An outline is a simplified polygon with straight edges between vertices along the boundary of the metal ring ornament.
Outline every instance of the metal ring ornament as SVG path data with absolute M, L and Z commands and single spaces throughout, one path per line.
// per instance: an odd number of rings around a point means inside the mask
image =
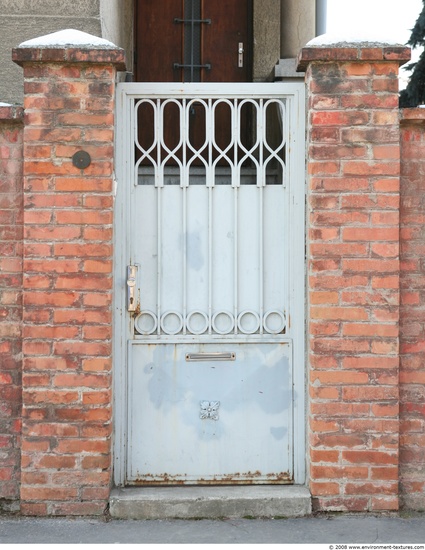
M 186 320 L 186 324 L 187 330 L 193 334 L 202 334 L 206 332 L 209 326 L 209 320 L 207 314 L 201 311 L 197 310 L 190 312 L 187 316 Z M 191 327 L 191 322 L 195 316 L 200 316 L 203 318 L 204 322 L 204 326 L 201 328 L 196 328 L 192 326 Z
M 178 334 L 182 329 L 184 324 L 182 315 L 176 311 L 169 310 L 164 313 L 161 318 L 160 325 L 162 330 L 165 334 L 174 335 Z M 178 321 L 177 328 L 167 328 L 166 324 L 167 318 L 172 316 L 177 317 Z
M 286 325 L 286 320 L 285 315 L 281 311 L 275 310 L 269 310 L 264 314 L 263 319 L 263 324 L 264 330 L 270 334 L 280 334 L 285 329 Z M 274 328 L 270 326 L 271 316 L 276 316 L 280 318 L 280 323 Z
M 152 334 L 156 331 L 158 323 L 156 315 L 152 312 L 147 310 L 142 312 L 135 318 L 135 327 L 138 332 L 143 335 L 148 335 Z M 143 325 L 143 318 L 150 318 L 153 322 L 153 327 L 148 330 Z
M 212 320 L 212 327 L 215 333 L 222 334 L 222 335 L 231 333 L 234 327 L 235 323 L 233 315 L 229 312 L 225 311 L 218 311 L 213 315 Z M 219 320 L 219 316 L 225 316 L 230 320 L 228 328 L 222 329 L 224 328 L 219 328 L 218 324 Z
M 242 312 L 238 315 L 237 324 L 238 328 L 242 333 L 247 334 L 253 334 L 257 332 L 260 327 L 260 319 L 259 315 L 255 312 L 251 310 L 246 310 Z M 247 318 L 247 316 L 251 316 L 253 317 L 255 321 L 254 328 L 247 328 L 243 326 L 243 321 L 244 317 Z

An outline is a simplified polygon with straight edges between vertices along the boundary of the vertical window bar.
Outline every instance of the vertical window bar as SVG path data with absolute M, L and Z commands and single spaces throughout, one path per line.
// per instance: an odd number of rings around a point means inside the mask
M 194 30 L 194 20 L 195 16 L 194 11 L 194 0 L 192 0 L 191 3 L 191 14 L 190 37 L 190 65 L 191 63 L 190 72 L 191 70 L 190 77 L 190 82 L 194 82 L 194 65 L 195 61 L 194 56 L 194 48 L 195 46 L 194 41 L 195 35 Z
M 184 31 L 184 78 L 185 82 L 200 82 L 201 48 L 201 0 L 185 0 L 184 7 L 185 18 Z

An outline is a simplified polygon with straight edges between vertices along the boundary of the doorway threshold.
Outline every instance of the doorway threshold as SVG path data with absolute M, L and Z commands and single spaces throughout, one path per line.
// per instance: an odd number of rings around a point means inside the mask
M 311 514 L 311 496 L 309 491 L 305 486 L 293 485 L 252 485 L 250 486 L 190 486 L 168 487 L 138 487 L 116 488 L 112 490 L 110 500 L 110 513 L 113 518 L 124 519 L 208 519 L 233 518 L 285 518 L 302 517 Z

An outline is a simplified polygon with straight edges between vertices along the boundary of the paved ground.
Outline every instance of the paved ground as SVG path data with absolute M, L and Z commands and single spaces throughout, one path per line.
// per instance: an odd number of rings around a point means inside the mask
M 418 515 L 411 517 L 360 515 L 330 515 L 328 516 L 292 519 L 243 520 L 147 520 L 143 521 L 70 518 L 25 518 L 10 516 L 0 516 L 0 544 L 33 543 L 188 543 L 319 543 L 326 544 L 349 543 L 404 543 L 425 544 L 425 515 Z

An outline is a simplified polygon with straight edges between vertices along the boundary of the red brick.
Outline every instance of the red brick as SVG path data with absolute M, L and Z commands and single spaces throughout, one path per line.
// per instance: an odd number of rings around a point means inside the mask
M 96 178 L 67 177 L 66 177 L 55 177 L 55 190 L 58 192 L 111 192 L 112 186 L 110 179 L 96 177 Z
M 343 329 L 343 334 L 349 336 L 372 336 L 393 337 L 397 337 L 399 332 L 398 327 L 393 325 L 376 324 L 364 323 L 345 323 Z
M 318 482 L 310 481 L 310 490 L 313 497 L 317 495 L 338 495 L 340 492 L 340 487 L 338 483 L 330 482 Z
M 111 382 L 110 377 L 100 374 L 93 375 L 83 374 L 59 374 L 54 377 L 52 385 L 65 388 L 66 387 L 86 387 L 95 389 L 96 388 L 106 388 L 110 387 Z
M 46 487 L 39 486 L 33 487 L 23 485 L 21 489 L 21 499 L 28 501 L 40 501 L 72 500 L 78 497 L 78 489 L 70 487 L 65 488 L 56 486 Z
M 357 450 L 351 451 L 342 451 L 342 460 L 350 463 L 363 464 L 370 464 L 374 465 L 376 464 L 381 465 L 385 464 L 396 465 L 398 462 L 398 458 L 396 453 L 388 453 L 376 451 L 361 450 Z
M 104 391 L 95 391 L 91 392 L 89 391 L 83 392 L 83 405 L 106 405 L 111 402 L 111 392 L 103 390 Z M 109 415 L 109 413 L 106 414 Z M 109 418 L 109 416 L 106 417 Z
M 397 494 L 398 487 L 398 483 L 392 483 L 389 482 L 380 484 L 376 483 L 347 483 L 345 487 L 345 493 L 355 495 L 369 495 L 378 494 L 389 495 L 393 495 Z
M 398 388 L 396 387 L 392 388 L 383 386 L 385 387 L 347 387 L 343 388 L 343 399 L 347 401 L 354 401 L 358 402 L 365 401 L 385 401 L 398 399 Z M 388 410 L 388 406 L 382 405 L 378 405 L 379 409 Z M 371 410 L 374 411 L 373 407 L 376 407 L 374 405 Z
M 373 176 L 394 176 L 399 175 L 400 168 L 398 162 L 385 162 L 353 160 L 341 161 L 342 174 L 350 176 L 356 175 L 360 176 L 364 175 Z
M 311 473 L 314 479 L 321 479 L 319 478 L 328 479 L 345 479 L 343 478 L 365 479 L 368 477 L 369 469 L 368 467 L 337 466 L 336 466 L 312 466 Z
M 368 320 L 368 315 L 367 311 L 363 308 L 343 307 L 334 307 L 311 306 L 310 311 L 310 315 L 312 319 L 316 319 L 339 320 L 343 321 L 352 320 Z
M 332 401 L 330 400 L 336 401 L 340 399 L 340 392 L 339 388 L 335 387 L 318 387 L 310 386 L 309 393 L 312 400 L 323 400 Z
M 81 399 L 78 392 L 65 391 L 41 389 L 36 391 L 23 390 L 23 398 L 25 403 L 28 404 L 44 403 L 47 404 L 61 404 L 77 402 Z
M 311 124 L 314 126 L 340 126 L 363 125 L 367 124 L 369 121 L 369 114 L 364 111 L 323 111 L 321 112 L 313 112 L 311 116 Z
M 399 508 L 399 500 L 398 496 L 391 497 L 393 498 L 388 497 L 384 498 L 379 497 L 372 498 L 372 505 L 370 509 L 380 511 L 384 510 L 388 511 L 397 511 Z
M 74 469 L 76 465 L 76 458 L 68 455 L 64 456 L 58 455 L 43 455 L 40 459 L 38 463 L 41 468 L 60 470 L 65 469 Z
M 353 357 L 348 356 L 343 359 L 343 367 L 350 369 L 383 369 L 398 368 L 398 358 L 386 357 L 365 356 Z
M 314 383 L 316 380 L 320 382 L 320 384 L 331 385 L 339 385 L 366 384 L 370 381 L 369 378 L 369 374 L 363 372 L 355 373 L 357 372 L 337 371 L 323 371 L 317 372 L 317 371 L 312 373 L 310 379 L 311 383 Z
M 112 337 L 112 328 L 102 325 L 100 326 L 87 326 L 83 327 L 83 338 L 88 340 L 92 340 L 111 339 Z
M 56 289 L 85 290 L 107 290 L 112 288 L 112 279 L 107 277 L 101 276 L 82 274 L 61 275 L 57 276 L 54 286 Z
M 375 228 L 377 227 L 361 228 L 349 227 L 343 229 L 343 241 L 370 241 L 372 242 L 377 241 L 398 241 L 399 233 L 398 228 Z

